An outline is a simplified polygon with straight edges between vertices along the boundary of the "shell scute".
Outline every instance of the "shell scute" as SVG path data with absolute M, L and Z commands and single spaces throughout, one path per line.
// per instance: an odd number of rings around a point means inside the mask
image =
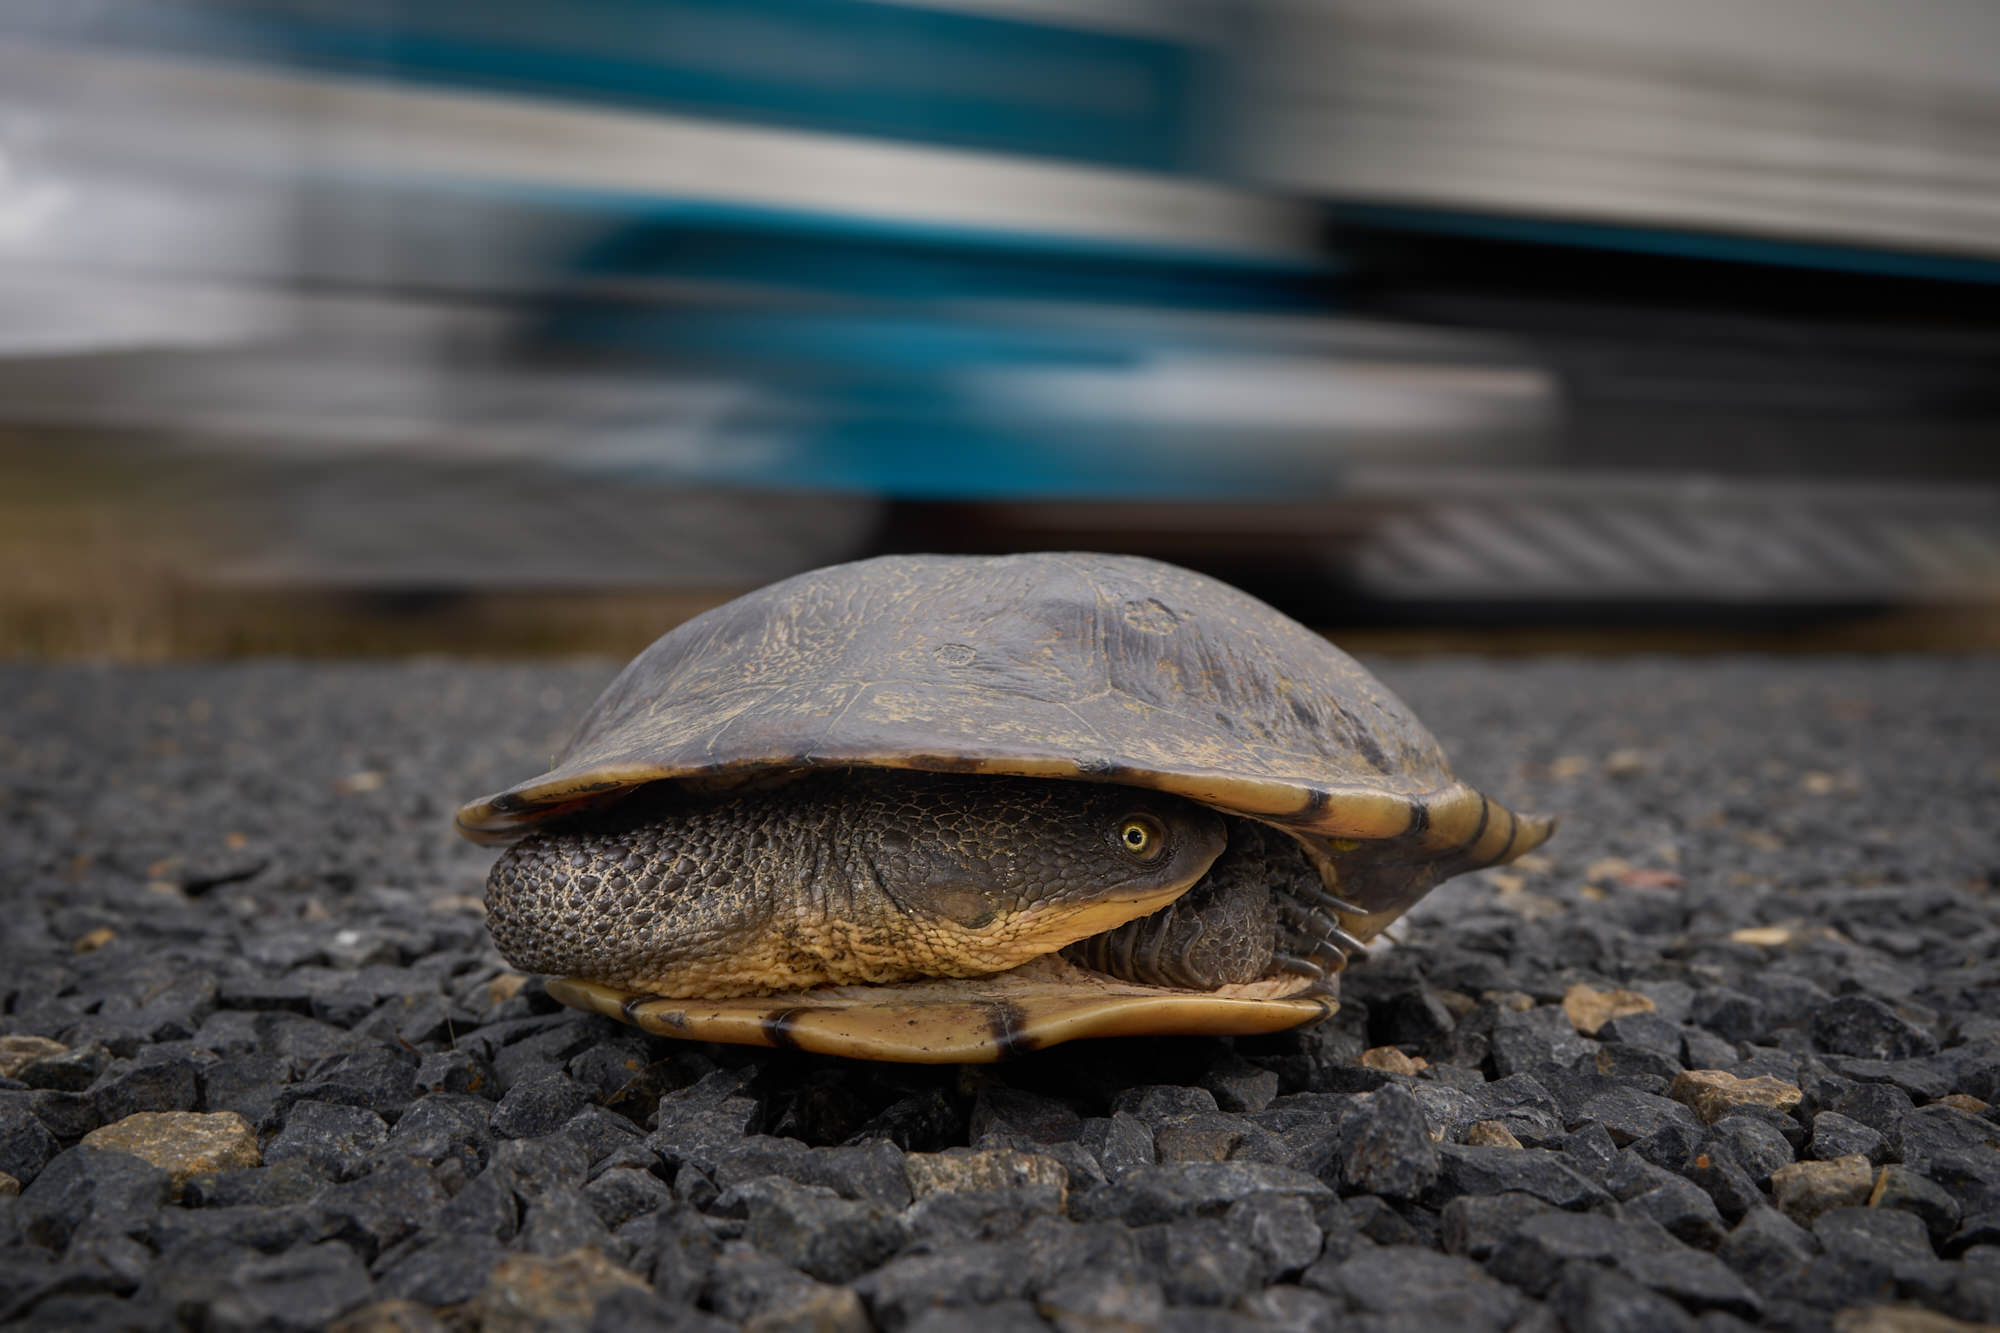
M 1405 707 L 1338 648 L 1243 592 L 1180 568 L 1129 556 L 1040 555 L 1009 557 L 888 557 L 814 572 L 766 588 L 687 622 L 641 653 L 586 716 L 550 772 L 463 808 L 459 827 L 473 837 L 507 839 L 583 796 L 635 783 L 837 763 L 1137 782 L 1339 836 L 1393 837 L 1437 822 L 1384 821 L 1375 792 L 1450 804 L 1457 786 L 1436 743 Z

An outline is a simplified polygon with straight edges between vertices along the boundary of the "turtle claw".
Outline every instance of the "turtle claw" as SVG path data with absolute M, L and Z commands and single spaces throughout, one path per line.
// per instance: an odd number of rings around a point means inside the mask
M 1343 933 L 1342 923 L 1338 919 L 1323 912 L 1313 911 L 1308 916 L 1306 922 L 1309 929 L 1324 939 L 1332 939 Z
M 1284 953 L 1277 953 L 1272 956 L 1272 964 L 1277 970 L 1290 974 L 1304 976 L 1316 981 L 1326 977 L 1326 970 L 1314 962 Z
M 1328 935 L 1329 942 L 1342 951 L 1343 955 L 1349 958 L 1358 956 L 1365 957 L 1368 951 L 1366 943 L 1344 929 L 1334 928 Z
M 1312 941 L 1308 953 L 1312 958 L 1323 959 L 1336 970 L 1343 968 L 1356 957 L 1365 958 L 1368 951 L 1366 944 L 1354 935 L 1337 926 L 1324 931 L 1321 937 Z
M 1318 906 L 1327 908 L 1335 912 L 1356 916 L 1368 916 L 1368 909 L 1324 891 L 1318 891 L 1307 894 L 1309 901 Z

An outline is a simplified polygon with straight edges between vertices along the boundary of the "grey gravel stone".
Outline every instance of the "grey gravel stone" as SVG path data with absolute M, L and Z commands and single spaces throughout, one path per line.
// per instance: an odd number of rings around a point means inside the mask
M 346 1246 L 330 1240 L 269 1258 L 250 1259 L 232 1269 L 205 1312 L 204 1326 L 219 1330 L 319 1330 L 342 1314 L 368 1301 L 373 1286 L 360 1260 Z
M 940 1254 L 913 1253 L 900 1256 L 858 1279 L 853 1285 L 876 1324 L 889 1333 L 896 1333 L 924 1312 L 938 1307 L 960 1309 L 1031 1296 L 1033 1275 L 1023 1246 L 1016 1243 L 985 1243 L 959 1246 Z
M 157 1213 L 140 1233 L 151 1247 L 162 1252 L 196 1241 L 217 1241 L 264 1253 L 279 1253 L 305 1243 L 326 1238 L 330 1230 L 325 1216 L 305 1202 L 273 1206 L 253 1204 L 203 1208 L 198 1210 L 164 1209 Z
M 74 1093 L 50 1090 L 27 1091 L 15 1090 L 0 1090 L 0 1105 L 25 1105 L 29 1112 L 58 1140 L 76 1140 L 105 1123 L 97 1109 L 95 1099 L 87 1093 Z
M 537 1140 L 497 1140 L 493 1146 L 488 1173 L 504 1181 L 526 1202 L 552 1190 L 561 1189 L 580 1189 L 585 1182 L 588 1164 L 586 1155 L 580 1145 L 562 1135 L 553 1135 Z
M 971 1327 L 996 1333 L 1045 1333 L 1051 1325 L 1038 1311 L 1037 1303 L 1024 1298 L 1003 1300 L 979 1306 L 974 1310 L 943 1307 L 926 1310 L 905 1326 L 905 1333 L 954 1333 L 958 1329 Z M 1097 1327 L 1095 1323 L 1085 1323 L 1086 1327 Z
M 1642 1253 L 1671 1251 L 1679 1246 L 1663 1231 L 1646 1223 L 1616 1221 L 1609 1218 L 1554 1211 L 1529 1218 L 1494 1251 L 1487 1268 L 1496 1276 L 1538 1298 L 1548 1292 L 1562 1275 L 1565 1266 L 1576 1261 L 1619 1265 Z
M 1683 1174 L 1711 1197 L 1724 1221 L 1733 1223 L 1767 1201 L 1763 1189 L 1747 1170 L 1737 1162 L 1731 1149 L 1722 1141 L 1710 1137 L 1697 1152 L 1692 1162 L 1684 1169 Z
M 1671 1297 L 1690 1309 L 1719 1309 L 1751 1319 L 1762 1313 L 1762 1300 L 1717 1257 L 1684 1248 L 1642 1250 L 1622 1257 L 1617 1266 L 1641 1285 Z
M 1589 1120 L 1585 1109 L 1594 1099 L 1623 1091 L 1640 1092 L 1639 1088 L 1629 1088 L 1614 1076 L 1599 1070 L 1593 1053 L 1588 1053 L 1565 1065 L 1547 1063 L 1536 1066 L 1531 1074 L 1554 1099 L 1557 1109 L 1565 1124 L 1572 1124 Z
M 387 1141 L 398 1151 L 425 1160 L 435 1166 L 454 1161 L 462 1178 L 469 1179 L 485 1167 L 494 1137 L 490 1129 L 493 1107 L 485 1100 L 469 1094 L 439 1092 L 419 1097 L 399 1118 Z
M 1682 1045 L 1680 1029 L 1663 1025 L 1664 1031 L 1647 1031 L 1647 1043 L 1624 1041 L 1605 1042 L 1590 1058 L 1592 1066 L 1598 1071 L 1640 1091 L 1663 1096 L 1683 1067 L 1679 1055 Z M 1639 1015 L 1634 1018 L 1656 1019 L 1655 1015 Z
M 1766 1008 L 1751 996 L 1727 987 L 1712 987 L 1697 992 L 1690 1001 L 1689 1018 L 1697 1026 L 1728 1042 L 1737 1043 L 1761 1040 L 1766 1030 Z
M 90 1093 L 99 1118 L 108 1124 L 140 1111 L 194 1111 L 199 1105 L 199 1062 L 191 1058 L 181 1057 L 140 1063 L 118 1062 L 109 1067 Z
M 1968 1225 L 1979 1215 L 2000 1212 L 2000 1159 L 1992 1153 L 1974 1149 L 1940 1152 L 1927 1164 L 1926 1173 L 1930 1179 L 1949 1192 L 1961 1205 Z
M 1925 1225 L 1934 1243 L 1941 1243 L 1955 1231 L 1963 1215 L 1961 1204 L 1942 1186 L 1910 1168 L 1898 1164 L 1884 1167 L 1878 1176 L 1868 1206 L 1908 1212 L 1919 1218 Z
M 674 1204 L 653 1213 L 651 1236 L 640 1245 L 635 1260 L 647 1274 L 653 1288 L 662 1298 L 676 1304 L 692 1304 L 706 1288 L 720 1255 L 717 1240 L 699 1214 L 684 1205 Z
M 1357 1098 L 1339 1128 L 1342 1188 L 1347 1191 L 1371 1193 L 1398 1199 L 1416 1199 L 1436 1183 L 1439 1171 L 1437 1150 L 1429 1135 L 1423 1112 L 1414 1098 L 1400 1086 L 1391 1085 Z
M 815 1278 L 832 1283 L 847 1283 L 876 1267 L 902 1247 L 909 1233 L 899 1216 L 881 1204 L 847 1201 L 830 1189 L 769 1177 L 732 1187 L 718 1204 L 721 1210 L 738 1200 L 746 1215 L 745 1237 L 760 1249 Z
M 1829 1210 L 1813 1220 L 1812 1232 L 1830 1257 L 1856 1263 L 1864 1258 L 1888 1265 L 1904 1283 L 1917 1279 L 1911 1275 L 1932 1270 L 1939 1264 L 1922 1220 L 1909 1212 L 1868 1207 L 1847 1207 Z
M 505 1242 L 517 1235 L 520 1219 L 520 1206 L 504 1171 L 489 1170 L 467 1184 L 443 1206 L 433 1227 L 442 1232 L 491 1236 Z
M 1646 1160 L 1633 1149 L 1628 1148 L 1617 1151 L 1598 1178 L 1617 1201 L 1622 1203 L 1660 1185 L 1664 1181 L 1675 1178 L 1673 1173 Z
M 587 1095 L 582 1086 L 558 1071 L 526 1078 L 514 1084 L 493 1110 L 491 1124 L 494 1133 L 507 1138 L 540 1138 L 561 1128 L 587 1101 Z
M 1887 1082 L 1899 1087 L 1919 1103 L 1934 1101 L 1953 1091 L 1963 1071 L 1957 1060 L 1964 1048 L 1958 1048 L 1948 1057 L 1941 1055 L 1893 1060 L 1853 1057 L 1827 1056 L 1826 1063 L 1840 1074 L 1858 1082 Z
M 831 1188 L 844 1198 L 872 1201 L 896 1210 L 907 1206 L 912 1199 L 903 1150 L 888 1141 L 878 1139 L 856 1144 L 814 1149 L 806 1161 L 805 1182 Z M 1069 1145 L 1050 1145 L 1044 1154 L 1058 1154 L 1058 1160 L 1069 1161 L 1064 1149 Z M 1075 1171 L 1070 1171 L 1072 1183 L 1078 1183 Z
M 1611 1202 L 1608 1192 L 1579 1172 L 1562 1155 L 1546 1150 L 1439 1144 L 1440 1173 L 1436 1191 L 1442 1201 L 1463 1194 L 1491 1195 L 1506 1192 L 1524 1193 L 1569 1210 L 1606 1206 Z
M 427 1052 L 419 1063 L 413 1077 L 418 1093 L 448 1093 L 469 1094 L 491 1099 L 499 1095 L 498 1076 L 488 1063 L 467 1051 L 453 1050 Z
M 1109 1109 L 1114 1113 L 1125 1113 L 1154 1126 L 1196 1115 L 1216 1113 L 1219 1109 L 1213 1094 L 1204 1088 L 1172 1085 L 1154 1085 L 1124 1089 L 1113 1098 Z M 1042 1116 L 1063 1124 L 1067 1118 L 1044 1110 Z M 1035 1104 L 1059 1108 L 1060 1103 L 1047 1103 L 1047 1099 L 1036 1099 Z M 1011 1100 L 1018 1103 L 1024 1099 L 1017 1092 Z M 983 1094 L 990 1100 L 993 1093 Z
M 1872 1163 L 1881 1164 L 1887 1156 L 1887 1141 L 1881 1133 L 1836 1111 L 1822 1111 L 1813 1118 L 1811 1137 L 1805 1154 L 1814 1159 L 1825 1161 L 1854 1154 L 1866 1156 Z
M 1223 1219 L 1197 1218 L 1136 1228 L 1134 1238 L 1142 1261 L 1172 1304 L 1212 1307 L 1228 1306 L 1263 1284 L 1266 1262 L 1249 1239 Z
M 735 1149 L 760 1113 L 756 1103 L 746 1098 L 730 1098 L 718 1104 L 693 1104 L 662 1100 L 656 1113 L 654 1131 L 647 1136 L 646 1143 L 671 1169 L 685 1162 L 711 1173 L 719 1154 Z
M 1547 1088 L 1530 1075 L 1518 1074 L 1483 1084 L 1469 1091 L 1478 1112 L 1473 1119 L 1498 1121 L 1527 1146 L 1545 1146 L 1564 1133 L 1566 1128 L 1560 1105 Z
M 111 1064 L 113 1057 L 110 1049 L 101 1043 L 92 1044 L 45 1056 L 20 1067 L 15 1076 L 26 1088 L 80 1092 L 90 1088 Z
M 378 1285 L 379 1294 L 387 1298 L 408 1299 L 426 1306 L 452 1305 L 469 1299 L 484 1286 L 488 1275 L 504 1251 L 498 1241 L 487 1235 L 444 1235 L 434 1241 L 406 1253 L 382 1271 Z
M 1101 1329 L 1126 1327 L 1155 1328 L 1166 1314 L 1165 1294 L 1157 1280 L 1106 1271 L 1078 1271 L 1048 1286 L 1037 1295 L 1034 1308 L 1037 1315 L 1064 1333 L 1094 1333 Z M 954 1319 L 964 1315 L 953 1311 Z
M 1560 1281 L 1569 1265 L 1586 1262 L 1613 1266 L 1636 1282 L 1695 1308 L 1715 1307 L 1754 1316 L 1762 1302 L 1731 1270 L 1716 1258 L 1679 1245 L 1662 1229 L 1646 1221 L 1613 1221 L 1557 1212 L 1528 1219 L 1514 1236 L 1496 1250 L 1489 1266 L 1495 1275 L 1535 1295 L 1544 1295 Z
M 1503 1011 L 1495 1018 L 1491 1036 L 1491 1059 L 1496 1077 L 1504 1079 L 1516 1074 L 1531 1073 L 1547 1064 L 1563 1065 L 1592 1053 L 1592 1044 L 1577 1032 L 1564 1012 L 1557 1006 L 1543 1006 L 1523 1012 Z
M 1603 1125 L 1617 1146 L 1631 1147 L 1652 1162 L 1672 1170 L 1681 1170 L 1691 1158 L 1705 1131 L 1693 1113 L 1679 1102 L 1627 1086 L 1592 1098 L 1581 1109 L 1581 1119 Z
M 1260 1321 L 1264 1328 L 1282 1330 L 1286 1333 L 1334 1333 L 1345 1321 L 1344 1302 L 1326 1293 L 1297 1285 L 1276 1284 L 1248 1298 L 1238 1306 L 1244 1315 Z
M 1252 1064 L 1238 1057 L 1232 1056 L 1217 1063 L 1202 1075 L 1201 1086 L 1213 1096 L 1220 1110 L 1228 1112 L 1251 1112 L 1264 1110 L 1278 1093 L 1280 1080 L 1275 1072 Z
M 1254 1195 L 1231 1205 L 1223 1220 L 1232 1233 L 1244 1238 L 1263 1259 L 1263 1282 L 1268 1282 L 1298 1274 L 1320 1256 L 1324 1236 L 1316 1221 L 1313 1206 L 1303 1197 L 1280 1195 Z
M 363 1108 L 313 1101 L 300 1101 L 288 1110 L 284 1127 L 264 1148 L 264 1161 L 270 1165 L 297 1160 L 331 1180 L 348 1180 L 361 1173 L 372 1156 L 388 1142 L 388 1127 L 379 1115 Z
M 1725 1237 L 1726 1229 L 1717 1207 L 1711 1197 L 1691 1181 L 1668 1174 L 1654 1186 L 1623 1201 L 1622 1216 L 1644 1218 L 1657 1224 L 1682 1241 L 1702 1249 L 1714 1249 Z
M 1796 1086 L 1802 1079 L 1802 1060 L 1799 1054 L 1781 1047 L 1742 1042 L 1739 1062 L 1730 1072 L 1736 1077 L 1747 1080 L 1765 1077 Z
M 1771 968 L 1755 968 L 1747 972 L 1740 982 L 1741 988 L 1755 999 L 1765 1016 L 1768 1026 L 1773 1030 L 1804 1027 L 1831 998 L 1827 991 L 1808 978 L 1795 973 Z
M 624 1249 L 598 1215 L 593 1203 L 577 1189 L 557 1188 L 542 1192 L 526 1203 L 518 1245 L 521 1250 L 551 1258 L 557 1258 L 581 1249 L 589 1249 L 616 1258 L 624 1258 Z
M 293 1099 L 308 1099 L 366 1109 L 393 1123 L 419 1094 L 415 1079 L 416 1057 L 408 1051 L 382 1046 L 371 1046 L 334 1055 L 315 1063 L 305 1077 L 278 1097 L 278 1105 L 281 1110 Z
M 1608 1171 L 1621 1156 L 1621 1152 L 1607 1129 L 1601 1124 L 1590 1121 L 1574 1132 L 1551 1139 L 1546 1146 L 1565 1155 L 1573 1166 L 1595 1180 L 1602 1181 Z
M 1971 1114 L 1950 1105 L 1933 1105 L 1919 1108 L 1901 1120 L 1890 1146 L 1906 1165 L 1920 1166 L 1937 1158 L 1964 1152 L 2000 1159 L 2000 1122 Z
M 1696 1321 L 1672 1301 L 1652 1291 L 1615 1270 L 1584 1262 L 1567 1263 L 1549 1292 L 1549 1307 L 1561 1320 L 1565 1328 L 1573 1330 L 1617 1330 L 1621 1333 L 1694 1333 Z
M 1288 1168 L 1245 1162 L 1136 1167 L 1104 1187 L 1094 1190 L 1072 1205 L 1072 1214 L 1080 1221 L 1117 1219 L 1136 1226 L 1223 1213 L 1234 1202 L 1260 1194 L 1290 1195 L 1313 1203 L 1332 1199 L 1333 1191 L 1316 1179 Z
M 1421 1326 L 1502 1330 L 1508 1328 L 1524 1306 L 1519 1296 L 1467 1260 L 1416 1247 L 1391 1246 L 1372 1249 L 1337 1266 L 1325 1278 L 1329 1288 L 1344 1296 L 1356 1310 L 1366 1313 L 1399 1316 Z
M 22 1183 L 31 1182 L 44 1165 L 59 1149 L 59 1144 L 24 1100 L 0 1100 L 0 1170 Z
M 378 1162 L 366 1175 L 329 1187 L 308 1205 L 323 1219 L 327 1234 L 350 1245 L 369 1260 L 438 1217 L 448 1198 L 424 1164 L 407 1157 L 392 1155 Z
M 1412 1247 L 1436 1246 L 1436 1234 L 1428 1211 L 1406 1206 L 1399 1208 L 1376 1196 L 1361 1195 L 1343 1199 L 1337 1207 L 1322 1210 L 1315 1216 L 1327 1237 L 1325 1249 L 1329 1253 L 1339 1250 L 1339 1259 L 1348 1257 L 1343 1233 L 1351 1233 L 1379 1245 Z
M 1753 1287 L 1768 1297 L 1784 1291 L 1804 1274 L 1821 1247 L 1811 1234 L 1771 1207 L 1759 1206 L 1747 1211 L 1718 1249 L 1718 1256 Z
M 1701 1148 L 1707 1152 L 1723 1151 L 1760 1187 L 1767 1186 L 1773 1172 L 1794 1160 L 1793 1148 L 1778 1129 L 1765 1119 L 1743 1115 L 1729 1115 L 1718 1120 L 1711 1126 Z
M 635 1217 L 650 1214 L 671 1205 L 673 1198 L 669 1186 L 649 1171 L 638 1168 L 623 1167 L 604 1171 L 583 1188 L 583 1195 L 605 1227 L 615 1229 Z
M 643 1133 L 627 1118 L 600 1106 L 584 1104 L 562 1124 L 559 1132 L 580 1146 L 593 1172 L 601 1162 L 631 1152 L 633 1159 L 649 1163 L 658 1161 L 658 1156 L 643 1146 Z
M 326 1187 L 326 1180 L 301 1161 L 297 1159 L 264 1166 L 223 1171 L 191 1177 L 182 1188 L 181 1202 L 191 1208 L 244 1206 L 269 1208 L 310 1201 Z
M 1930 1033 L 1879 1000 L 1863 995 L 1848 995 L 1834 1000 L 1815 1011 L 1811 1024 L 1813 1041 L 1820 1049 L 1846 1055 L 1883 1060 L 1897 1060 L 1934 1054 L 1938 1043 Z
M 703 1166 L 719 1187 L 725 1190 L 736 1184 L 775 1175 L 796 1179 L 804 1177 L 808 1171 L 813 1149 L 798 1140 L 765 1135 L 751 1135 L 718 1149 L 708 1161 L 689 1164 Z M 647 1144 L 658 1152 L 660 1135 L 648 1137 Z
M 58 1253 L 66 1248 L 79 1230 L 96 1223 L 121 1230 L 142 1223 L 168 1199 L 172 1181 L 167 1172 L 131 1155 L 78 1146 L 54 1155 L 7 1209 L 20 1240 Z
M 971 1146 L 1029 1148 L 1077 1139 L 1083 1120 L 1072 1107 L 1056 1099 L 1020 1089 L 1003 1087 L 982 1088 L 972 1109 L 968 1131 Z M 1173 1115 L 1171 1108 L 1185 1103 L 1197 1111 L 1214 1112 L 1217 1108 L 1213 1095 L 1201 1088 L 1169 1088 L 1175 1099 L 1156 1103 L 1147 1097 L 1151 1089 L 1132 1089 L 1122 1094 L 1113 1109 L 1129 1110 L 1144 1121 Z M 1147 1107 L 1143 1112 L 1132 1108 L 1140 1105 Z
M 1060 1217 L 1064 1209 L 1064 1195 L 1054 1186 L 1032 1186 L 1001 1190 L 936 1193 L 923 1197 L 902 1214 L 908 1232 L 935 1249 L 951 1243 L 1001 1240 L 1020 1234 L 1034 1219 Z
M 160 1262 L 150 1267 L 132 1295 L 132 1305 L 157 1312 L 164 1328 L 193 1324 L 229 1280 L 231 1272 L 256 1258 L 253 1252 L 223 1240 L 199 1239 L 185 1245 L 169 1245 L 160 1251 Z
M 276 1109 L 280 1098 L 287 1092 L 291 1076 L 289 1061 L 254 1050 L 223 1057 L 200 1071 L 200 1101 L 207 1111 L 235 1111 L 255 1125 L 275 1128 L 280 1122 Z
M 1550 1209 L 1554 1206 L 1535 1196 L 1519 1193 L 1501 1193 L 1492 1195 L 1463 1195 L 1449 1200 L 1440 1214 L 1440 1238 L 1446 1252 L 1483 1261 L 1526 1220 Z
M 1718 1034 L 1699 1027 L 1682 1028 L 1681 1060 L 1686 1069 L 1718 1069 L 1730 1071 L 1740 1062 L 1735 1044 Z

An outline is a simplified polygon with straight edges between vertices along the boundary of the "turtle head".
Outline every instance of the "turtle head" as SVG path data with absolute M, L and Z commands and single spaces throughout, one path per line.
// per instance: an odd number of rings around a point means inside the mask
M 854 785 L 853 856 L 880 893 L 882 913 L 908 935 L 903 943 L 926 976 L 970 976 L 1000 971 L 1154 912 L 1198 883 L 1225 848 L 1227 833 L 1221 815 L 1180 797 L 1128 787 L 1012 778 L 886 775 Z

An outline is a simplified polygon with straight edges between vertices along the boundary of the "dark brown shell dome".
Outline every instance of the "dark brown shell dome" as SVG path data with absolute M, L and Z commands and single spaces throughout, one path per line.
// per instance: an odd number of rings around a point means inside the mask
M 816 570 L 766 587 L 686 622 L 644 650 L 599 698 L 549 772 L 462 807 L 457 828 L 479 842 L 507 842 L 547 820 L 660 780 L 724 784 L 782 770 L 860 766 L 1087 780 L 1157 788 L 1326 840 L 1394 841 L 1401 856 L 1447 874 L 1508 859 L 1547 838 L 1552 821 L 1517 817 L 1454 779 L 1436 741 L 1404 705 L 1346 653 L 1264 603 L 1220 581 L 1151 559 L 1078 552 L 991 557 L 891 556 Z M 1371 903 L 1374 928 L 1409 904 Z

